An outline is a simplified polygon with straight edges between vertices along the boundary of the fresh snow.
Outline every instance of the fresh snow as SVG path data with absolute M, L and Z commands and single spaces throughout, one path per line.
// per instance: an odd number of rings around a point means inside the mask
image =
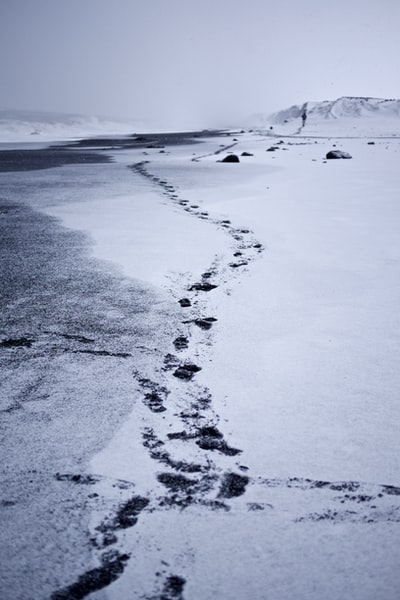
M 99 184 L 82 190 L 65 187 L 56 196 L 36 194 L 32 206 L 60 220 L 66 227 L 90 234 L 92 256 L 114 266 L 123 277 L 139 280 L 168 306 L 168 323 L 159 315 L 159 344 L 147 343 L 132 365 L 131 389 L 124 369 L 118 393 L 131 395 L 132 411 L 120 421 L 118 430 L 87 463 L 85 472 L 97 478 L 89 490 L 101 498 L 91 513 L 89 531 L 96 544 L 91 570 L 111 557 L 130 555 L 122 574 L 109 585 L 88 595 L 95 599 L 153 598 L 311 600 L 395 600 L 399 597 L 400 445 L 398 433 L 400 256 L 398 159 L 400 140 L 390 134 L 397 132 L 396 103 L 371 102 L 379 117 L 364 116 L 371 108 L 357 109 L 358 99 L 341 100 L 319 109 L 310 103 L 305 127 L 296 135 L 273 137 L 274 131 L 233 133 L 207 139 L 202 143 L 148 150 L 142 148 L 111 152 L 116 163 L 100 167 L 64 167 L 49 171 L 49 177 L 77 177 L 88 171 Z M 149 500 L 132 527 L 116 530 L 117 539 L 102 547 L 102 536 L 117 509 L 134 496 Z M 202 426 L 218 427 L 228 448 L 241 450 L 239 454 L 201 448 L 193 436 Z M 174 377 L 174 359 L 198 364 L 201 368 L 189 382 Z M 169 488 L 165 473 L 199 482 L 188 490 Z M 165 412 L 150 411 L 145 396 L 155 391 L 164 398 Z M 352 160 L 325 161 L 326 153 L 335 148 L 351 153 Z M 219 286 L 207 293 L 189 288 L 196 282 L 209 281 Z M 217 319 L 209 330 L 203 330 L 192 321 L 203 316 Z M 219 162 L 228 152 L 243 153 L 239 165 Z M 60 598 L 68 597 L 76 577 L 60 582 Z M 176 336 L 188 337 L 188 349 L 178 350 L 171 343 Z M 386 126 L 372 139 L 370 118 Z M 301 114 L 281 127 L 297 131 Z M 226 492 L 232 474 L 241 493 Z M 337 124 L 336 137 L 325 138 L 330 123 Z M 178 300 L 188 296 L 193 306 L 180 309 Z M 179 461 L 200 470 L 178 470 Z M 32 185 L 43 183 L 43 175 L 31 176 Z

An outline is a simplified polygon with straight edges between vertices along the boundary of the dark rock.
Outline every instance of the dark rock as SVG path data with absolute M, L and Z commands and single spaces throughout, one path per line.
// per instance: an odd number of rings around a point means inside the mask
M 191 305 L 191 303 L 189 299 L 187 298 L 183 298 L 178 301 L 181 307 L 190 307 Z
M 253 154 L 245 151 L 246 152 L 242 152 L 241 155 L 241 156 L 245 157 L 249 157 L 254 156 Z
M 239 157 L 237 155 L 233 154 L 229 154 L 224 159 L 223 158 L 221 162 L 226 163 L 239 163 L 240 161 Z
M 265 151 L 269 152 L 273 152 L 280 149 L 279 148 L 278 146 L 272 146 L 270 147 Z
M 339 150 L 331 150 L 333 151 L 329 151 L 326 155 L 326 159 L 351 159 L 352 157 L 349 153 Z
M 249 478 L 246 476 L 233 473 L 226 473 L 223 478 L 219 494 L 219 497 L 230 498 L 239 496 L 244 494 L 246 486 L 249 482 Z
M 368 145 L 375 145 L 375 142 L 374 141 L 370 141 L 369 143 L 368 141 Z

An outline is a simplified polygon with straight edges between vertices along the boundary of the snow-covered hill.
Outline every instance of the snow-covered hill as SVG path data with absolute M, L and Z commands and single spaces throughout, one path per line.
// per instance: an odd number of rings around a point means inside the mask
M 125 121 L 109 118 L 50 112 L 21 110 L 0 109 L 0 142 L 34 142 L 72 139 L 100 135 L 128 134 L 144 130 L 143 124 L 136 121 Z
M 355 137 L 373 136 L 377 137 L 400 136 L 400 100 L 394 99 L 385 99 L 365 97 L 342 97 L 333 101 L 313 102 L 306 102 L 300 105 L 294 105 L 286 109 L 273 114 L 268 118 L 260 119 L 259 123 L 263 128 L 267 128 L 272 132 L 285 134 L 319 135 Z

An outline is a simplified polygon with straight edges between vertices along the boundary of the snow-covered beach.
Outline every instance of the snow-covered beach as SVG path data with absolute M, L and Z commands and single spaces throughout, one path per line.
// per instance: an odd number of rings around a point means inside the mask
M 23 279 L 36 291 L 37 307 L 15 287 L 15 296 L 8 298 L 1 350 L 7 371 L 2 417 L 10 433 L 6 440 L 5 480 L 2 510 L 8 511 L 4 540 L 18 549 L 7 558 L 2 583 L 6 598 L 64 598 L 171 598 L 338 599 L 397 598 L 400 590 L 398 529 L 400 517 L 398 366 L 400 276 L 398 137 L 344 136 L 300 130 L 301 122 L 262 131 L 237 130 L 171 144 L 144 139 L 131 147 L 108 143 L 100 153 L 112 157 L 113 163 L 69 164 L 51 169 L 1 174 L 4 230 L 9 231 L 8 218 L 21 201 L 28 214 L 20 239 L 29 240 L 29 223 L 40 219 L 38 250 L 46 230 L 62 239 L 47 269 L 37 267 L 39 279 L 48 270 L 48 284 L 39 292 L 29 278 Z M 324 160 L 332 148 L 351 153 L 352 160 Z M 29 243 L 12 267 L 12 282 L 29 254 Z M 240 163 L 220 162 L 230 151 L 239 157 Z M 83 143 L 74 149 L 90 153 L 92 147 Z M 70 439 L 55 453 L 66 430 Z M 352 114 L 359 133 L 363 120 Z

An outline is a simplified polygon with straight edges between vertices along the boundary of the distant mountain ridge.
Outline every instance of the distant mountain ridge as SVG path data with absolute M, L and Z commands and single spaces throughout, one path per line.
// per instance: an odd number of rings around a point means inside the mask
M 369 97 L 344 96 L 334 100 L 328 100 L 320 102 L 312 102 L 308 101 L 302 104 L 294 105 L 281 111 L 274 113 L 268 117 L 263 116 L 259 117 L 259 126 L 277 134 L 323 136 L 362 137 L 372 136 L 379 137 L 400 137 L 400 100 Z
M 331 119 L 378 116 L 377 115 L 389 117 L 400 117 L 400 100 L 396 99 L 386 99 L 367 97 L 355 97 L 345 96 L 335 100 L 318 102 L 306 102 L 301 105 L 294 105 L 287 109 L 273 114 L 270 118 L 274 123 L 285 123 L 291 120 L 301 118 L 304 113 L 306 118 L 315 116 L 324 119 Z

